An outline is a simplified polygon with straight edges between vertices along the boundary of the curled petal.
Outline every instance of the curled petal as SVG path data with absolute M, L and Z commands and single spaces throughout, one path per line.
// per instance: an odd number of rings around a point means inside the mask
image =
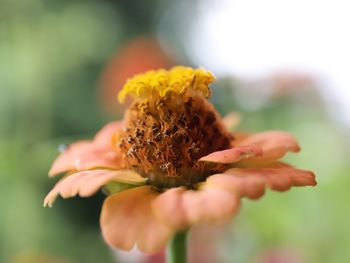
M 293 186 L 316 186 L 315 175 L 311 172 L 298 169 L 285 165 L 278 165 L 272 168 L 233 168 L 229 169 L 223 174 L 217 174 L 212 176 L 207 179 L 207 184 L 211 185 L 211 187 L 216 187 L 219 189 L 224 189 L 252 199 L 260 198 L 264 193 L 265 186 L 277 191 L 285 191 L 289 189 Z
M 258 146 L 252 145 L 250 146 L 245 146 L 237 147 L 225 150 L 214 152 L 199 159 L 199 161 L 213 162 L 220 163 L 228 164 L 233 163 L 240 161 L 244 159 L 251 158 L 257 156 L 261 156 L 263 153 L 262 149 Z
M 248 160 L 244 160 L 244 163 L 259 162 L 263 162 L 274 161 L 279 159 L 283 157 L 288 151 L 295 152 L 300 151 L 300 147 L 294 137 L 290 134 L 286 132 L 278 131 L 268 131 L 270 132 L 265 132 L 254 134 L 250 136 L 234 141 L 234 146 L 242 146 L 255 145 L 261 147 L 263 151 L 263 155 L 261 156 L 252 158 Z
M 121 157 L 118 152 L 109 147 L 98 147 L 94 144 L 90 142 L 83 141 L 69 145 L 69 148 L 58 157 L 54 162 L 49 172 L 49 176 L 54 176 L 60 173 L 71 171 L 79 171 L 91 169 L 96 168 L 105 168 L 116 169 L 120 168 Z
M 233 217 L 238 212 L 240 205 L 240 197 L 237 195 L 221 189 L 214 188 L 204 183 L 201 189 L 197 191 L 191 190 L 187 190 L 184 188 L 175 188 L 168 190 L 160 195 L 153 203 L 152 206 L 153 210 L 157 217 L 172 228 L 179 230 L 187 228 L 192 225 L 198 223 L 217 223 L 224 222 Z
M 118 248 L 124 250 L 131 250 L 135 244 L 144 252 L 149 253 L 154 253 L 159 251 L 165 247 L 167 242 L 173 233 L 170 228 L 161 223 L 154 215 L 151 208 L 151 203 L 159 194 L 149 186 L 141 186 L 112 195 L 107 198 L 103 205 L 100 220 L 101 227 L 103 236 L 106 243 L 112 247 Z
M 125 183 L 133 185 L 141 185 L 146 183 L 146 179 L 142 177 L 136 173 L 132 171 L 124 170 L 114 171 L 116 170 L 93 170 L 89 171 L 84 171 L 75 173 L 71 175 L 65 177 L 61 179 L 47 195 L 44 200 L 44 206 L 51 206 L 58 195 L 60 195 L 64 198 L 68 198 L 73 197 L 79 194 L 82 197 L 86 197 L 90 196 L 99 190 L 103 186 L 110 182 L 118 182 Z
M 112 143 L 114 138 L 117 133 L 123 126 L 123 122 L 121 121 L 114 121 L 116 122 L 112 122 L 106 125 L 95 135 L 94 142 L 96 145 L 107 146 L 111 146 Z

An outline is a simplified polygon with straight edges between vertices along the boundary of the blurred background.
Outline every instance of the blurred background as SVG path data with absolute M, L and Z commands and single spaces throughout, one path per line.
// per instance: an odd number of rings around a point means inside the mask
M 212 101 L 223 115 L 231 111 L 239 111 L 242 118 L 241 129 L 255 131 L 279 129 L 293 132 L 304 149 L 300 154 L 287 156 L 287 160 L 297 166 L 316 172 L 319 185 L 314 188 L 294 189 L 284 194 L 269 192 L 259 202 L 245 201 L 240 214 L 232 224 L 223 228 L 197 230 L 192 237 L 197 242 L 192 247 L 192 262 L 331 263 L 346 263 L 350 257 L 349 163 L 350 95 L 350 52 L 349 17 L 350 5 L 347 1 L 285 0 L 232 0 L 161 1 L 125 0 L 0 0 L 0 262 L 20 263 L 73 262 L 162 262 L 162 255 L 146 257 L 137 253 L 116 253 L 108 249 L 101 239 L 98 221 L 103 194 L 87 199 L 58 200 L 53 209 L 42 208 L 43 198 L 56 181 L 47 177 L 47 172 L 58 153 L 58 145 L 72 142 L 78 138 L 90 138 L 105 123 L 122 117 L 124 107 L 116 102 L 116 94 L 128 77 L 145 70 L 181 64 L 208 69 L 216 75 L 217 81 L 212 85 L 213 93 Z

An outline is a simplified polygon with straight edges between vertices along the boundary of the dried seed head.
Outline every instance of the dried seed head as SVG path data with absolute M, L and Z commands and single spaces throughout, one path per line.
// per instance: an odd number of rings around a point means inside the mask
M 124 166 L 133 169 L 149 179 L 149 183 L 159 188 L 166 188 L 180 186 L 192 187 L 197 183 L 205 180 L 207 176 L 215 172 L 222 171 L 225 167 L 221 165 L 197 162 L 199 158 L 215 151 L 230 148 L 231 137 L 222 124 L 219 116 L 213 107 L 204 97 L 201 93 L 194 93 L 183 95 L 171 93 L 163 97 L 158 96 L 148 100 L 136 100 L 127 111 L 125 117 L 126 128 L 120 138 L 119 146 L 123 154 Z

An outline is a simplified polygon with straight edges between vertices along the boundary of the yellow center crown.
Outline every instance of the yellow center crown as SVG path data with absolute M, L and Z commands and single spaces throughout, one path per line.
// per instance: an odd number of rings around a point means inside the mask
M 170 93 L 174 93 L 180 95 L 184 94 L 188 91 L 194 91 L 200 93 L 207 98 L 210 96 L 210 91 L 208 85 L 213 82 L 215 78 L 210 72 L 203 69 L 193 69 L 189 67 L 177 66 L 169 70 L 162 69 L 149 71 L 143 74 L 139 74 L 128 80 L 118 95 L 118 100 L 122 103 L 127 95 L 144 99 L 161 97 L 165 97 Z

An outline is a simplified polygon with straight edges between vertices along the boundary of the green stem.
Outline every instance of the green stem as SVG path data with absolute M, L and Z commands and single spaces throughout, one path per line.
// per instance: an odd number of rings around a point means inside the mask
M 175 234 L 173 238 L 169 243 L 167 249 L 167 258 L 166 262 L 169 263 L 186 263 L 187 261 L 187 231 L 183 231 Z

